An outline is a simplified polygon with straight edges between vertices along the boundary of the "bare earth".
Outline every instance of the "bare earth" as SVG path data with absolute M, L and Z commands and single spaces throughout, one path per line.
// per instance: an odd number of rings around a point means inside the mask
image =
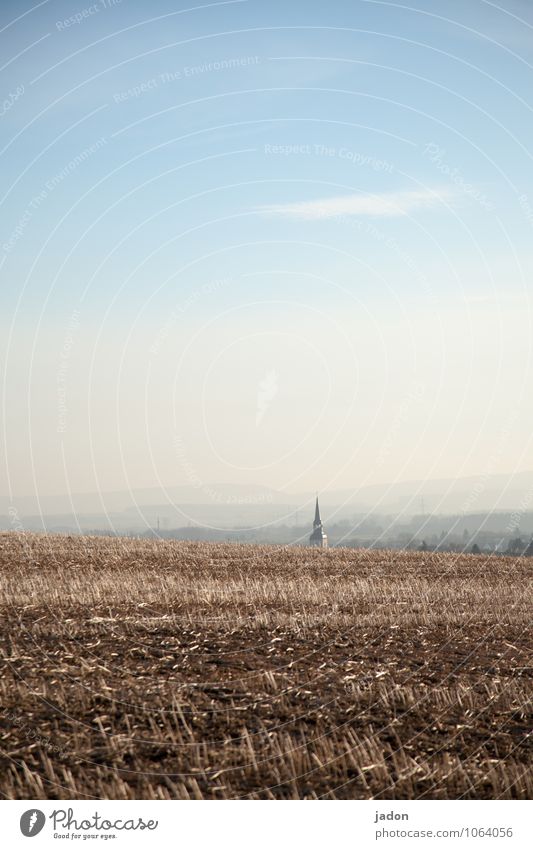
M 526 558 L 488 558 L 463 555 L 338 549 L 326 552 L 310 549 L 1 533 L 0 538 L 0 621 L 2 653 L 0 687 L 0 793 L 7 798 L 305 799 L 528 798 L 533 797 L 531 715 L 531 562 Z

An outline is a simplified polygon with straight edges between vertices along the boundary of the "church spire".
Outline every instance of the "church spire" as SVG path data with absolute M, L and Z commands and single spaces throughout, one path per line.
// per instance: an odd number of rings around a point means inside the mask
M 318 496 L 317 494 L 316 499 L 315 516 L 313 524 L 314 529 L 315 528 L 320 527 L 322 524 L 320 514 Z
M 326 534 L 324 531 L 320 514 L 318 496 L 317 494 L 315 508 L 315 515 L 313 523 L 313 531 L 309 540 L 311 546 L 326 548 L 328 543 Z

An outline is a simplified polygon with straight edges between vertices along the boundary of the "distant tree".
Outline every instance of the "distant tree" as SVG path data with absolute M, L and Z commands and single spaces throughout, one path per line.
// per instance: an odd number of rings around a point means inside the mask
M 476 555 L 481 553 L 481 549 L 479 547 L 477 543 L 474 543 L 471 549 L 471 553 Z
M 508 547 L 506 553 L 515 556 L 524 554 L 526 547 L 526 545 L 522 539 L 519 537 L 509 541 Z
M 428 546 L 425 540 L 423 540 L 419 548 L 419 551 L 426 551 L 428 550 Z

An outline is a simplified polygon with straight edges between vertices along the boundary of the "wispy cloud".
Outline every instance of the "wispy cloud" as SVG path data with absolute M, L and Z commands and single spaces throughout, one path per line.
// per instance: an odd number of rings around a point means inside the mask
M 446 189 L 428 190 L 409 191 L 379 194 L 358 194 L 324 198 L 325 199 L 278 204 L 264 205 L 258 208 L 261 212 L 270 215 L 298 220 L 310 220 L 329 219 L 344 216 L 392 217 L 405 216 L 417 210 L 435 207 L 450 199 L 452 193 Z

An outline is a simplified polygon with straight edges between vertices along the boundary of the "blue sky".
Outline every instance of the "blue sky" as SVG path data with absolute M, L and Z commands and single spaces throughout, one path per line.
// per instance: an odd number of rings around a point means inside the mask
M 0 304 L 5 422 L 2 470 L 6 494 L 187 483 L 192 479 L 268 485 L 289 491 L 346 487 L 389 480 L 519 471 L 529 468 L 531 359 L 533 10 L 529 2 L 331 2 L 178 4 L 167 2 L 46 2 L 35 4 L 3 2 L 0 13 L 2 47 Z

